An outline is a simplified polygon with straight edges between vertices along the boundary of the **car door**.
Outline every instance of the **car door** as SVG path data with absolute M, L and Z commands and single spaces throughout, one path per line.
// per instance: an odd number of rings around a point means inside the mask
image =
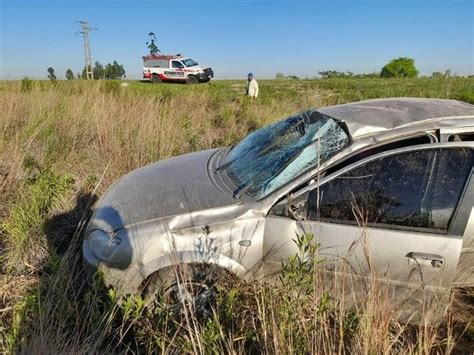
M 448 289 L 454 278 L 462 246 L 463 236 L 469 213 L 458 213 L 462 205 L 465 211 L 472 209 L 472 201 L 464 200 L 465 188 L 472 174 L 474 144 L 470 143 L 446 143 L 405 148 L 379 154 L 350 165 L 312 185 L 294 203 L 283 202 L 273 208 L 268 217 L 265 229 L 264 252 L 267 256 L 266 260 L 271 264 L 295 253 L 295 247 L 291 241 L 295 234 L 312 233 L 320 244 L 319 255 L 326 259 L 326 266 L 330 271 L 355 274 L 364 277 L 373 276 L 393 286 L 437 291 Z M 286 205 L 286 212 L 296 204 L 301 211 L 297 215 L 305 215 L 302 220 L 284 216 L 282 205 Z
M 172 74 L 173 78 L 178 79 L 184 79 L 185 75 L 184 70 L 184 64 L 180 62 L 182 61 L 176 60 L 172 60 L 171 63 L 172 70 Z

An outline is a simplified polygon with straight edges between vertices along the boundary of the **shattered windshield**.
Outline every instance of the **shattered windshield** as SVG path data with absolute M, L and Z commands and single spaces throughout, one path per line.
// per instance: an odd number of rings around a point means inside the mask
M 196 66 L 198 65 L 198 63 L 192 59 L 188 59 L 190 58 L 182 60 L 183 64 L 187 67 Z
M 234 194 L 238 195 L 245 191 L 248 195 L 258 198 L 265 196 L 288 182 L 318 162 L 322 163 L 349 144 L 349 137 L 340 124 L 332 118 L 315 111 L 308 111 L 271 124 L 250 134 L 234 147 L 227 155 L 224 162 L 218 169 L 226 172 L 237 188 Z

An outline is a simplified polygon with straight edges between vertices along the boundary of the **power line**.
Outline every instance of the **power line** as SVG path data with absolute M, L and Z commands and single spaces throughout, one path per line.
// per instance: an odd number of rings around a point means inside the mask
M 78 31 L 77 33 L 81 33 L 83 36 L 84 53 L 85 65 L 85 71 L 86 79 L 93 79 L 92 61 L 91 54 L 89 38 L 89 32 L 92 30 L 97 30 L 97 28 L 91 28 L 86 21 L 76 21 L 76 23 L 78 23 L 82 25 L 82 31 Z

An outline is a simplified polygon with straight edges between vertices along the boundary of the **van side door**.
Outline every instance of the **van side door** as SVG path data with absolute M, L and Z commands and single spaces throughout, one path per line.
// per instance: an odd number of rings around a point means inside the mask
M 184 64 L 180 61 L 176 59 L 172 60 L 171 61 L 171 71 L 170 69 L 171 74 L 170 74 L 173 79 L 181 80 L 185 80 L 186 79 L 185 72 L 185 68 Z

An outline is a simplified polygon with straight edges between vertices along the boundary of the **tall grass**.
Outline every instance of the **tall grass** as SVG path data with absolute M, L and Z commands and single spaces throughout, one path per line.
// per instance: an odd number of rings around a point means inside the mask
M 410 352 L 451 351 L 456 340 L 453 327 L 408 326 L 400 323 L 390 314 L 383 288 L 374 284 L 368 285 L 367 296 L 354 311 L 345 310 L 339 298 L 348 292 L 329 295 L 314 264 L 306 265 L 304 256 L 288 261 L 280 285 L 230 283 L 220 295 L 214 315 L 204 322 L 196 320 L 191 311 L 187 325 L 176 324 L 163 309 L 148 310 L 139 298 L 130 298 L 119 306 L 113 292 L 104 290 L 99 279 L 91 280 L 82 269 L 81 250 L 82 230 L 95 195 L 100 194 L 115 180 L 129 171 L 151 162 L 188 152 L 233 144 L 252 130 L 274 120 L 302 110 L 360 99 L 387 96 L 421 96 L 472 99 L 473 79 L 452 78 L 444 80 L 343 80 L 261 81 L 261 97 L 251 102 L 242 97 L 243 84 L 237 81 L 219 82 L 196 86 L 132 84 L 124 88 L 112 82 L 58 82 L 55 86 L 43 81 L 0 82 L 0 347 L 7 351 L 17 350 L 43 352 L 147 351 L 151 350 L 214 353 L 267 352 L 399 353 Z

